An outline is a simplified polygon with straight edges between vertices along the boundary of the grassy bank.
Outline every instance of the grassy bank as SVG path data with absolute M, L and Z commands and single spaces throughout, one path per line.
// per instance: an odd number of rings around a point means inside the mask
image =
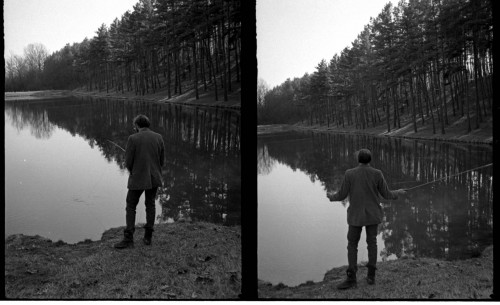
M 169 99 L 167 90 L 163 89 L 159 90 L 154 93 L 151 92 L 144 95 L 137 95 L 133 92 L 124 92 L 108 91 L 110 92 L 102 91 L 88 91 L 81 89 L 73 90 L 71 94 L 78 96 L 89 96 L 101 98 L 109 98 L 131 100 L 140 100 L 163 103 L 170 103 L 186 105 L 201 106 L 207 106 L 239 109 L 241 105 L 241 91 L 239 87 L 228 94 L 228 101 L 223 101 L 223 94 L 219 93 L 218 100 L 215 100 L 215 95 L 213 91 L 202 92 L 200 89 L 199 97 L 197 100 L 193 90 L 187 92 L 181 95 L 174 96 Z
M 257 127 L 257 135 L 263 135 L 298 130 L 302 131 L 307 130 L 318 132 L 340 133 L 366 135 L 381 136 L 409 139 L 430 140 L 435 140 L 462 143 L 481 144 L 493 144 L 493 134 L 492 119 L 490 116 L 486 121 L 480 124 L 480 128 L 474 129 L 468 134 L 465 119 L 457 120 L 447 127 L 445 134 L 441 134 L 439 130 L 434 134 L 431 126 L 427 125 L 418 129 L 417 133 L 414 133 L 413 126 L 409 124 L 397 129 L 393 129 L 388 133 L 386 127 L 380 126 L 372 128 L 367 128 L 363 130 L 355 128 L 351 126 L 344 128 L 330 126 L 297 124 L 291 125 L 284 124 L 274 125 L 261 125 Z
M 14 100 L 38 100 L 49 99 L 62 98 L 70 96 L 71 92 L 67 90 L 47 90 L 43 91 L 34 91 L 12 92 L 5 92 L 4 96 L 5 100 L 9 101 Z
M 154 233 L 152 246 L 144 246 L 141 240 L 144 230 L 138 227 L 135 235 L 135 248 L 119 250 L 113 248 L 113 244 L 120 241 L 123 235 L 123 228 L 115 228 L 104 232 L 100 241 L 86 241 L 75 244 L 66 244 L 60 241 L 54 242 L 39 236 L 12 235 L 5 240 L 5 296 L 10 299 L 233 299 L 238 298 L 241 289 L 241 248 L 240 227 L 228 227 L 205 223 L 174 223 L 157 225 Z
M 310 282 L 294 287 L 289 287 L 282 284 L 273 285 L 259 280 L 259 298 L 280 299 L 489 299 L 493 291 L 493 246 L 489 246 L 479 257 L 465 260 L 447 261 L 428 258 L 409 258 L 377 263 L 376 285 L 368 285 L 365 280 L 367 268 L 360 265 L 357 273 L 358 281 L 358 288 L 343 290 L 336 289 L 336 285 L 342 282 L 345 278 L 346 267 L 335 268 L 327 272 L 321 282 Z
M 5 92 L 5 100 L 21 100 L 48 99 L 71 96 L 89 96 L 99 98 L 106 98 L 128 100 L 137 100 L 161 103 L 170 103 L 184 105 L 211 107 L 227 108 L 239 110 L 241 105 L 241 87 L 239 82 L 234 81 L 232 84 L 232 91 L 228 93 L 228 100 L 224 101 L 223 89 L 219 89 L 217 101 L 215 97 L 215 91 L 212 89 L 205 92 L 200 85 L 198 100 L 194 90 L 188 90 L 180 95 L 174 95 L 168 99 L 168 90 L 164 88 L 156 91 L 147 93 L 143 95 L 138 95 L 133 91 L 124 92 L 113 90 L 100 90 L 88 91 L 82 88 L 73 90 L 50 90 L 40 91 L 18 92 Z

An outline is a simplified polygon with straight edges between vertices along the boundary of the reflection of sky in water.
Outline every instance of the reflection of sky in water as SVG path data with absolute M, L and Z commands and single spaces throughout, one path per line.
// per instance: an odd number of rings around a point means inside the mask
M 321 281 L 325 273 L 332 268 L 347 265 L 347 209 L 339 202 L 331 202 L 327 199 L 325 190 L 321 182 L 317 180 L 313 183 L 307 175 L 299 170 L 294 172 L 291 168 L 283 164 L 276 162 L 272 170 L 267 174 L 258 176 L 258 278 L 276 284 L 281 282 L 287 285 L 298 285 L 309 280 L 316 281 Z M 358 263 L 368 261 L 364 229 L 358 247 Z M 378 238 L 378 254 L 383 248 L 383 241 L 380 233 Z
M 5 236 L 13 234 L 41 235 L 56 241 L 60 239 L 72 243 L 87 239 L 98 240 L 106 229 L 125 225 L 125 202 L 128 173 L 121 170 L 115 162 L 108 162 L 96 146 L 92 149 L 86 140 L 57 127 L 52 129 L 50 137 L 37 139 L 30 128 L 17 129 L 12 126 L 9 116 L 5 114 Z M 143 194 L 137 208 L 136 222 L 145 223 L 144 200 Z M 157 204 L 157 216 L 162 209 Z

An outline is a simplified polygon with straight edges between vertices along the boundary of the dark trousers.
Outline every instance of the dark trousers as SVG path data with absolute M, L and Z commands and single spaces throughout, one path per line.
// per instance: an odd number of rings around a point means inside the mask
M 358 242 L 359 242 L 363 226 L 351 226 L 350 224 L 347 237 L 348 241 L 348 263 L 349 265 L 348 270 L 352 271 L 357 272 L 357 264 Z M 366 234 L 366 239 L 368 251 L 368 266 L 376 267 L 377 255 L 377 230 L 378 224 L 373 225 L 365 226 Z
M 140 198 L 140 197 L 144 191 L 145 193 L 146 219 L 146 225 L 143 227 L 152 231 L 153 229 L 155 218 L 155 199 L 158 187 L 147 190 L 128 190 L 126 201 L 126 229 L 124 230 L 124 234 L 126 239 L 132 239 L 135 231 L 135 224 L 136 208 Z

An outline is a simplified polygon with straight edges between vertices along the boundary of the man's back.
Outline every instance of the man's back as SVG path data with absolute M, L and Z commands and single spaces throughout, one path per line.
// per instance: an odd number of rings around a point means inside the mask
M 139 132 L 130 136 L 127 143 L 126 151 L 125 164 L 130 173 L 128 184 L 128 188 L 133 190 L 148 189 L 162 185 L 161 167 L 164 165 L 164 143 L 161 135 L 152 131 L 147 128 L 142 128 Z
M 383 215 L 380 203 L 380 198 L 379 194 L 386 199 L 397 199 L 397 195 L 393 192 L 389 190 L 381 171 L 374 168 L 367 164 L 359 164 L 357 168 L 350 169 L 346 171 L 343 183 L 340 190 L 332 199 L 334 201 L 342 200 L 349 196 L 348 219 L 348 225 L 363 226 L 381 223 Z

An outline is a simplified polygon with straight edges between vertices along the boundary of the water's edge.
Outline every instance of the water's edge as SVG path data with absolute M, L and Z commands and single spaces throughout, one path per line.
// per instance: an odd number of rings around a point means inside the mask
M 365 135 L 371 135 L 377 137 L 385 137 L 418 140 L 439 141 L 443 142 L 462 143 L 468 144 L 489 145 L 493 145 L 493 138 L 491 134 L 486 135 L 472 134 L 451 134 L 451 133 L 443 135 L 438 134 L 434 135 L 420 134 L 409 133 L 411 134 L 405 134 L 381 132 L 378 130 L 372 130 L 368 129 L 364 130 L 346 130 L 339 128 L 323 126 L 307 126 L 295 124 L 296 125 L 286 124 L 279 124 L 275 125 L 257 125 L 257 136 L 263 136 L 293 131 L 309 131 L 334 134 Z

